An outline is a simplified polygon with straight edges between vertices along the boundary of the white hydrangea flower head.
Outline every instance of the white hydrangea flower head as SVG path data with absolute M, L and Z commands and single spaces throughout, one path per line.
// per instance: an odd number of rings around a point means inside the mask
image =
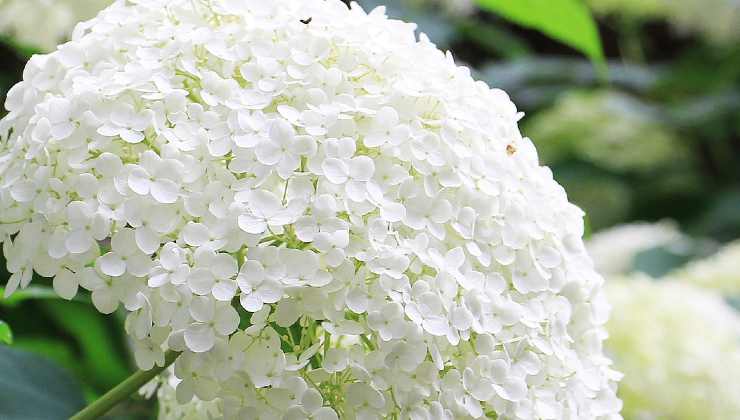
M 89 19 L 102 9 L 111 4 L 113 0 L 0 0 L 0 33 L 10 37 L 23 45 L 38 48 L 44 51 L 51 51 L 61 42 L 69 39 L 74 27 L 78 22 Z
M 715 290 L 729 297 L 740 297 L 740 241 L 735 241 L 723 246 L 717 253 L 706 258 L 694 261 L 675 271 L 672 275 L 684 282 L 690 283 L 701 287 Z
M 123 305 L 138 364 L 144 370 L 163 363 L 165 350 L 182 352 L 174 366 L 177 403 L 199 401 L 225 418 L 467 419 L 471 418 L 618 419 L 621 405 L 615 394 L 618 376 L 601 350 L 608 310 L 601 283 L 582 242 L 582 212 L 570 203 L 548 169 L 540 166 L 533 143 L 520 135 L 517 123 L 521 116 L 504 92 L 480 83 L 406 23 L 387 19 L 382 8 L 367 13 L 334 0 L 203 0 L 119 1 L 91 21 L 78 26 L 73 40 L 51 54 L 33 57 L 5 103 L 10 113 L 0 122 L 0 229 L 11 278 L 6 291 L 29 285 L 33 272 L 51 278 L 61 297 L 72 298 L 80 287 L 91 292 L 94 305 L 106 314 Z
M 601 231 L 591 236 L 586 244 L 589 253 L 594 260 L 598 272 L 607 277 L 614 275 L 627 274 L 632 271 L 633 261 L 637 254 L 652 248 L 663 246 L 682 246 L 688 240 L 680 231 L 677 224 L 669 219 L 654 223 L 646 222 L 637 222 L 615 226 Z
M 636 276 L 632 278 L 608 280 L 606 288 L 613 310 L 608 326 L 609 338 L 606 342 L 606 350 L 614 358 L 615 364 L 625 375 L 620 383 L 619 394 L 624 402 L 624 418 L 689 420 L 698 419 L 720 419 L 727 420 L 740 418 L 740 344 L 740 317 L 717 293 L 669 278 L 654 281 L 644 276 Z

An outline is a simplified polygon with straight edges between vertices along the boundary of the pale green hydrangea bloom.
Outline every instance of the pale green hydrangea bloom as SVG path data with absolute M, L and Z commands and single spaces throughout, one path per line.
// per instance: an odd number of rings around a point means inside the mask
M 686 158 L 686 152 L 669 129 L 662 125 L 653 109 L 636 99 L 621 92 L 607 90 L 594 92 L 574 92 L 562 96 L 553 107 L 531 119 L 524 130 L 535 140 L 543 162 L 552 163 L 571 156 L 590 162 L 605 169 L 617 171 L 647 172 Z
M 22 45 L 47 51 L 54 50 L 57 44 L 66 40 L 71 36 L 74 27 L 78 22 L 92 18 L 98 12 L 111 3 L 113 0 L 0 0 L 0 33 L 11 38 Z
M 683 281 L 699 286 L 716 290 L 728 297 L 740 296 L 740 241 L 736 241 L 727 245 L 715 254 L 705 259 L 695 261 L 676 271 L 675 276 Z
M 607 327 L 610 337 L 605 344 L 607 352 L 614 358 L 616 367 L 624 374 L 618 393 L 624 402 L 623 414 L 626 419 L 657 419 L 690 420 L 702 419 L 729 420 L 740 419 L 740 317 L 718 294 L 671 279 L 666 279 L 656 282 L 642 276 L 607 282 L 607 293 L 613 307 L 612 315 Z

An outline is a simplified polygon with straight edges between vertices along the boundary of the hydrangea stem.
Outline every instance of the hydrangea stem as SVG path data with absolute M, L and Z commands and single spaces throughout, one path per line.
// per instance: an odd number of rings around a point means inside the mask
M 124 400 L 137 391 L 144 385 L 158 375 L 174 362 L 181 353 L 172 351 L 168 351 L 165 355 L 165 362 L 163 366 L 156 366 L 152 369 L 147 371 L 139 371 L 133 374 L 89 405 L 70 418 L 70 420 L 87 420 L 98 419 L 119 403 Z

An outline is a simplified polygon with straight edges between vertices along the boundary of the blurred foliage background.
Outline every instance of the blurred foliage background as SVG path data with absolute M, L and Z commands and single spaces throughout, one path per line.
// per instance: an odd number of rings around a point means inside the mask
M 585 209 L 591 249 L 597 265 L 607 278 L 615 306 L 609 351 L 626 375 L 621 391 L 627 419 L 740 419 L 740 386 L 740 373 L 701 360 L 714 359 L 740 365 L 740 324 L 732 306 L 740 309 L 740 246 L 732 241 L 740 237 L 740 4 L 737 0 L 478 0 L 361 0 L 365 10 L 385 4 L 389 16 L 412 21 L 441 48 L 451 50 L 459 63 L 469 66 L 477 78 L 506 91 L 524 114 L 521 130 L 537 144 L 542 163 L 549 165 L 573 202 Z M 133 372 L 132 358 L 123 334 L 122 315 L 103 317 L 82 297 L 71 303 L 58 300 L 40 278 L 32 287 L 0 301 L 0 341 L 15 349 L 44 357 L 67 371 L 55 372 L 80 385 L 80 400 L 92 400 Z M 31 54 L 46 51 L 69 36 L 74 22 L 88 18 L 110 2 L 105 0 L 0 0 L 0 99 L 22 77 L 23 67 Z M 139 397 L 116 409 L 109 418 L 154 418 L 155 403 Z M 695 324 L 676 326 L 675 317 L 655 313 L 683 313 L 680 299 L 695 296 L 702 305 L 689 307 Z M 8 375 L 0 381 L 0 419 L 14 418 L 11 401 L 3 400 L 3 389 L 14 384 Z M 722 350 L 699 353 L 685 340 L 707 343 L 716 342 L 714 333 L 724 336 Z M 707 394 L 721 385 L 729 393 Z M 639 313 L 636 302 L 654 312 Z M 668 347 L 671 351 L 650 353 L 656 347 Z M 636 353 L 639 346 L 651 347 Z

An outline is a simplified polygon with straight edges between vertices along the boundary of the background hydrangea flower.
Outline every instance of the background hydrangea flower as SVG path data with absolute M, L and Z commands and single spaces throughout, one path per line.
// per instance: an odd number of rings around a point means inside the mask
M 740 415 L 740 402 L 736 397 L 740 390 L 740 316 L 716 293 L 669 277 L 657 282 L 642 276 L 626 279 L 615 279 L 607 283 L 607 292 L 614 309 L 608 325 L 609 338 L 606 342 L 606 351 L 615 359 L 615 364 L 625 375 L 620 384 L 619 395 L 624 401 L 624 414 L 626 418 L 719 419 L 734 419 Z
M 616 226 L 596 233 L 586 243 L 589 254 L 593 257 L 598 271 L 605 276 L 621 275 L 628 274 L 632 271 L 634 259 L 640 252 L 662 246 L 681 246 L 681 242 L 686 242 L 688 238 L 682 234 L 675 222 L 665 220 L 656 223 L 638 222 Z
M 76 23 L 91 18 L 99 11 L 112 3 L 112 0 L 3 0 L 0 4 L 0 32 L 13 36 L 18 41 L 26 45 L 46 51 L 51 51 L 61 42 L 69 38 Z
M 526 127 L 528 133 L 538 140 L 537 145 L 544 162 L 555 162 L 565 155 L 572 154 L 585 161 L 616 171 L 648 172 L 675 162 L 688 159 L 685 148 L 668 127 L 662 124 L 654 109 L 642 102 L 624 93 L 608 90 L 598 92 L 580 92 L 570 93 L 560 98 L 553 108 L 529 121 Z M 651 141 L 645 142 L 646 137 Z
M 715 290 L 730 298 L 736 299 L 740 298 L 740 244 L 736 241 L 726 245 L 716 253 L 706 258 L 694 261 L 675 271 L 672 275 L 684 282 L 690 283 L 698 286 Z
M 8 114 L 0 123 L 0 213 L 19 217 L 0 226 L 11 282 L 6 292 L 29 285 L 32 271 L 52 276 L 64 273 L 57 289 L 71 299 L 77 284 L 90 291 L 96 308 L 107 314 L 122 305 L 129 313 L 126 324 L 142 368 L 163 363 L 165 350 L 182 352 L 174 366 L 176 400 L 207 417 L 212 410 L 226 418 L 379 418 L 460 419 L 480 417 L 618 419 L 621 403 L 614 394 L 618 377 L 600 348 L 608 312 L 600 278 L 582 244 L 583 213 L 569 202 L 548 168 L 540 166 L 534 144 L 518 132 L 520 114 L 504 92 L 475 81 L 410 24 L 387 19 L 380 8 L 368 13 L 337 1 L 136 0 L 116 3 L 76 31 L 73 40 L 54 53 L 31 58 L 22 81 L 8 94 Z M 68 58 L 83 51 L 95 57 L 94 64 Z M 376 137 L 384 123 L 389 137 Z M 334 348 L 348 355 L 338 362 Z

